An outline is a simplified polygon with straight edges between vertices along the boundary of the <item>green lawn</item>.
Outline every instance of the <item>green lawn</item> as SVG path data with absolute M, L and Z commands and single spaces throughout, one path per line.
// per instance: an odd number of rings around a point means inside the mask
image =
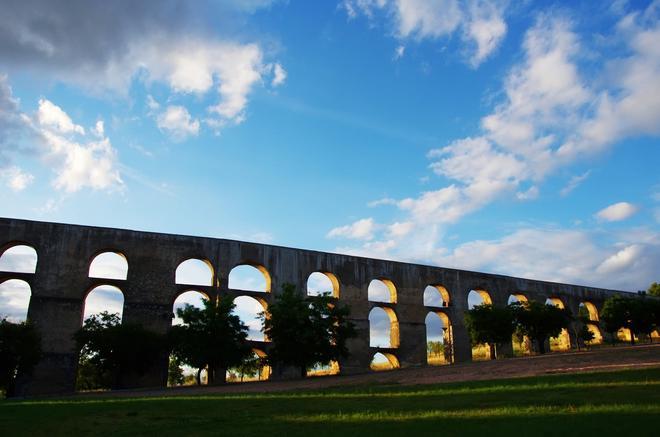
M 77 436 L 82 434 L 133 435 L 252 435 L 295 436 L 344 435 L 351 437 L 366 435 L 506 435 L 516 437 L 531 435 L 587 436 L 614 435 L 625 437 L 660 435 L 660 369 L 570 375 L 559 375 L 509 380 L 418 386 L 363 386 L 344 389 L 267 394 L 197 396 L 193 397 L 125 398 L 94 400 L 0 401 L 0 435 L 62 435 Z

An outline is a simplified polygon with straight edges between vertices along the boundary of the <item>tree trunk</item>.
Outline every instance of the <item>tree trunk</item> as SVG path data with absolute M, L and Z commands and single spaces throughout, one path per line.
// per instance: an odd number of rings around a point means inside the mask
M 538 346 L 539 352 L 539 354 L 544 354 L 546 353 L 545 348 L 545 338 L 537 338 L 536 341 Z
M 203 369 L 202 368 L 198 368 L 196 376 L 197 385 L 200 386 L 201 384 L 201 373 Z
M 489 343 L 490 355 L 490 359 L 493 360 L 497 358 L 496 348 L 494 343 Z
M 303 379 L 307 376 L 306 367 L 304 366 L 300 366 L 300 375 L 301 379 Z
M 630 342 L 631 346 L 634 346 L 635 344 L 634 332 L 630 329 L 629 328 L 630 338 L 631 336 Z

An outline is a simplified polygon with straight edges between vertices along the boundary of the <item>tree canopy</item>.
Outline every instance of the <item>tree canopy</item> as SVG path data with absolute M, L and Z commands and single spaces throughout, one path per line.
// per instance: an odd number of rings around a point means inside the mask
M 511 341 L 512 336 L 515 329 L 513 314 L 509 307 L 497 307 L 491 304 L 483 304 L 476 306 L 466 312 L 465 322 L 472 342 L 474 344 L 489 344 L 491 347 L 490 355 L 492 360 L 497 357 L 497 349 L 503 344 Z
M 545 341 L 549 338 L 558 336 L 562 330 L 568 327 L 571 320 L 571 314 L 565 309 L 539 302 L 531 301 L 522 303 L 514 303 L 509 306 L 512 309 L 514 321 L 519 332 L 524 335 L 535 341 L 541 354 L 545 354 Z
M 248 327 L 241 322 L 240 318 L 232 313 L 235 305 L 231 299 L 226 298 L 220 299 L 203 299 L 204 308 L 198 308 L 188 304 L 177 310 L 177 314 L 182 320 L 184 324 L 172 327 L 172 352 L 181 362 L 197 370 L 197 380 L 199 384 L 202 369 L 207 368 L 209 384 L 216 382 L 224 382 L 226 377 L 226 369 L 239 365 L 251 355 L 251 347 L 247 341 Z
M 652 296 L 659 297 L 660 297 L 660 283 L 654 282 L 649 286 L 648 290 L 648 294 Z
M 652 332 L 660 327 L 660 299 L 653 297 L 637 297 L 633 298 L 616 295 L 607 299 L 604 304 L 601 313 L 601 319 L 607 332 L 612 336 L 613 342 L 617 332 L 620 328 L 629 329 L 631 333 L 630 340 L 633 345 L 635 342 L 635 337 L 645 333 L 650 339 Z
M 303 377 L 308 369 L 318 364 L 326 365 L 348 355 L 347 341 L 356 335 L 353 323 L 348 320 L 349 310 L 347 306 L 340 304 L 328 294 L 306 297 L 296 291 L 292 284 L 283 284 L 281 292 L 270 306 L 268 314 L 262 313 L 261 316 L 264 321 L 264 332 L 273 343 L 273 347 L 270 349 L 268 359 L 270 363 L 297 367 Z
M 15 383 L 17 378 L 21 375 L 29 374 L 40 358 L 41 354 L 41 340 L 39 334 L 32 323 L 27 322 L 17 323 L 13 323 L 3 318 L 0 322 L 0 390 L 4 390 L 7 396 L 13 396 L 15 393 Z
M 90 384 L 82 387 L 79 380 L 79 388 L 85 389 L 105 387 L 116 388 L 122 388 L 125 384 L 125 378 L 137 375 L 142 376 L 151 367 L 167 347 L 163 336 L 149 330 L 140 325 L 122 323 L 117 313 L 102 312 L 86 319 L 83 326 L 74 336 L 75 340 L 80 351 L 79 366 L 83 384 Z

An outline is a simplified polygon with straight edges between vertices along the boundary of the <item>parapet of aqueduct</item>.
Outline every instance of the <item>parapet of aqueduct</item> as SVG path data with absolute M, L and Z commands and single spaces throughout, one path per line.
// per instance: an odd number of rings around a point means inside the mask
M 334 279 L 339 300 L 350 307 L 350 317 L 356 326 L 359 335 L 349 343 L 350 357 L 339 363 L 342 374 L 368 372 L 373 355 L 380 352 L 396 358 L 402 367 L 427 365 L 425 318 L 430 311 L 439 314 L 451 323 L 454 362 L 471 361 L 471 346 L 464 323 L 464 313 L 468 308 L 468 293 L 472 290 L 487 292 L 494 305 L 505 306 L 510 295 L 523 295 L 526 299 L 544 302 L 549 298 L 560 302 L 575 315 L 580 304 L 588 302 L 599 312 L 605 299 L 619 291 L 444 268 L 229 240 L 0 218 L 0 253 L 15 245 L 30 245 L 39 254 L 35 274 L 0 272 L 0 283 L 10 279 L 25 280 L 32 289 L 27 318 L 35 323 L 42 335 L 44 355 L 30 379 L 22 383 L 22 394 L 41 394 L 70 392 L 74 390 L 78 356 L 72 336 L 81 327 L 84 302 L 88 291 L 101 284 L 115 285 L 124 293 L 123 321 L 141 324 L 163 334 L 172 327 L 173 304 L 177 296 L 193 287 L 175 284 L 175 270 L 180 263 L 191 258 L 208 261 L 214 273 L 213 285 L 193 288 L 210 296 L 254 296 L 267 305 L 280 290 L 283 283 L 292 283 L 304 294 L 308 276 L 314 272 L 330 273 Z M 373 307 L 385 307 L 398 323 L 398 347 L 388 348 L 369 347 L 369 313 Z M 120 253 L 128 260 L 128 274 L 126 280 L 95 279 L 88 276 L 91 260 L 100 253 L 109 251 Z M 233 267 L 245 264 L 259 267 L 270 280 L 267 293 L 229 289 L 227 278 Z M 393 302 L 369 302 L 367 292 L 369 282 L 378 278 L 392 287 Z M 166 386 L 168 359 L 164 360 L 135 384 L 140 387 Z M 427 285 L 439 286 L 445 295 L 443 307 L 425 307 L 422 296 Z M 258 344 L 259 349 L 268 351 L 268 344 Z

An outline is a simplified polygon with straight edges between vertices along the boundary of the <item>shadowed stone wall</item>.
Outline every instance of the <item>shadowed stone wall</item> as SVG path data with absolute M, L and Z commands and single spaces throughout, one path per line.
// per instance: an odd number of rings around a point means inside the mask
M 589 301 L 599 310 L 607 297 L 620 292 L 590 287 L 555 283 L 498 275 L 343 255 L 229 240 L 0 218 L 0 251 L 21 243 L 34 247 L 38 255 L 36 272 L 32 274 L 0 272 L 0 283 L 9 279 L 23 279 L 30 285 L 32 293 L 27 317 L 40 329 L 45 354 L 29 380 L 21 383 L 22 394 L 40 394 L 70 392 L 74 390 L 77 356 L 72 335 L 82 324 L 84 300 L 88 292 L 100 284 L 116 285 L 125 294 L 123 321 L 139 323 L 162 334 L 171 328 L 173 304 L 178 294 L 193 289 L 214 296 L 251 295 L 270 303 L 285 282 L 294 284 L 301 293 L 305 293 L 308 276 L 315 271 L 334 273 L 340 284 L 340 301 L 348 305 L 359 336 L 349 342 L 350 357 L 339 364 L 343 374 L 368 372 L 373 355 L 379 351 L 393 353 L 403 367 L 426 365 L 426 341 L 425 318 L 430 310 L 447 313 L 452 327 L 455 362 L 471 361 L 471 348 L 463 317 L 467 307 L 467 295 L 471 289 L 483 289 L 489 293 L 495 305 L 504 306 L 510 294 L 524 294 L 528 299 L 543 302 L 549 297 L 561 299 L 567 309 L 576 315 L 580 302 Z M 370 348 L 369 343 L 369 311 L 376 306 L 393 308 L 399 323 L 400 347 L 392 349 Z M 271 294 L 228 289 L 228 275 L 232 268 L 241 264 L 261 265 L 267 269 L 272 279 Z M 121 252 L 129 262 L 127 280 L 93 279 L 88 277 L 90 261 L 98 254 L 106 251 Z M 175 270 L 180 263 L 189 258 L 207 259 L 215 271 L 214 287 L 175 285 Z M 397 288 L 396 304 L 369 302 L 366 294 L 371 279 L 389 279 Z M 441 308 L 424 307 L 423 292 L 428 284 L 442 285 L 449 291 L 449 305 Z M 167 357 L 163 357 L 162 363 L 133 385 L 141 387 L 165 386 L 167 377 Z M 254 341 L 256 347 L 268 350 L 267 345 Z

